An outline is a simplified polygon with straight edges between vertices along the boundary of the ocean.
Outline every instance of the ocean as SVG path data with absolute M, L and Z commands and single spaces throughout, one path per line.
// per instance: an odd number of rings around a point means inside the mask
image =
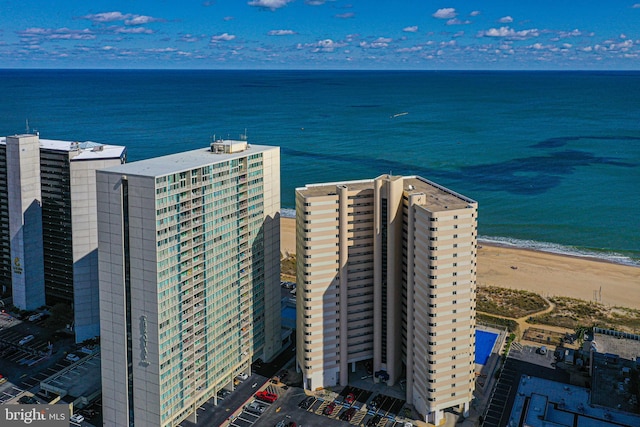
M 479 234 L 482 240 L 573 255 L 591 256 L 620 263 L 640 265 L 640 72 L 282 71 L 203 71 L 147 70 L 108 71 L 60 70 L 0 70 L 0 134 L 4 136 L 38 130 L 41 138 L 99 142 L 127 145 L 129 162 L 206 146 L 213 137 L 236 138 L 246 133 L 250 143 L 281 146 L 282 214 L 293 215 L 295 188 L 310 183 L 372 178 L 385 173 L 423 176 L 479 201 Z

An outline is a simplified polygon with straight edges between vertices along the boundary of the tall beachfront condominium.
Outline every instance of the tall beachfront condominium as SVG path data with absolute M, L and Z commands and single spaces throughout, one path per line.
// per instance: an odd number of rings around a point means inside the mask
M 97 175 L 103 410 L 105 426 L 177 426 L 183 420 L 196 418 L 197 408 L 223 388 L 232 388 L 234 376 L 251 369 L 250 364 L 258 358 L 271 360 L 281 350 L 279 237 L 280 183 L 280 153 L 277 147 L 250 145 L 245 141 L 224 140 L 213 143 L 210 147 L 131 163 L 99 171 Z
M 108 145 L 91 142 L 77 142 L 41 139 L 38 134 L 24 134 L 0 138 L 0 278 L 3 294 L 11 292 L 14 306 L 26 310 L 34 310 L 46 304 L 52 305 L 58 302 L 70 303 L 74 309 L 74 329 L 77 342 L 99 335 L 98 255 L 95 186 L 95 173 L 96 169 L 122 164 L 126 158 L 126 148 L 122 146 Z
M 376 179 L 311 185 L 296 189 L 297 275 L 297 363 L 303 374 L 304 387 L 310 389 L 348 384 L 350 368 L 354 372 L 357 362 L 366 362 L 376 374 L 374 381 L 386 380 L 390 386 L 405 380 L 406 399 L 430 422 L 439 423 L 444 409 L 457 406 L 467 412 L 474 388 L 476 278 L 477 202 L 423 178 L 383 175 Z

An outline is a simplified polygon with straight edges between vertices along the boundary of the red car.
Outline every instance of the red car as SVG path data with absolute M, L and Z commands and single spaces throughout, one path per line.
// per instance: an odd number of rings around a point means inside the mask
M 353 393 L 349 393 L 346 397 L 345 399 L 345 403 L 349 405 L 353 403 L 355 400 L 355 395 Z
M 260 391 L 255 394 L 255 397 L 259 400 L 269 403 L 272 403 L 276 401 L 278 397 L 277 394 L 271 393 L 265 390 L 264 391 Z
M 323 411 L 324 415 L 331 415 L 333 412 L 336 406 L 336 403 L 334 402 L 330 402 L 324 409 Z

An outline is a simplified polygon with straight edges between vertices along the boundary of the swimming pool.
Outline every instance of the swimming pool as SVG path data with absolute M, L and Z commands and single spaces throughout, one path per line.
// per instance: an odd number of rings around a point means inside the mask
M 495 343 L 498 337 L 497 333 L 490 332 L 482 330 L 476 330 L 476 342 L 475 363 L 478 364 L 485 365 L 487 362 L 491 353 Z

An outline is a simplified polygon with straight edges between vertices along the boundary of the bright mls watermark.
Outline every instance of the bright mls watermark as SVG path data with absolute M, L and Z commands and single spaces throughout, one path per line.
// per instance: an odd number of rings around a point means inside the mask
M 0 409 L 0 427 L 26 426 L 41 427 L 69 427 L 69 406 L 65 405 L 27 405 L 21 404 L 19 405 L 3 405 Z

